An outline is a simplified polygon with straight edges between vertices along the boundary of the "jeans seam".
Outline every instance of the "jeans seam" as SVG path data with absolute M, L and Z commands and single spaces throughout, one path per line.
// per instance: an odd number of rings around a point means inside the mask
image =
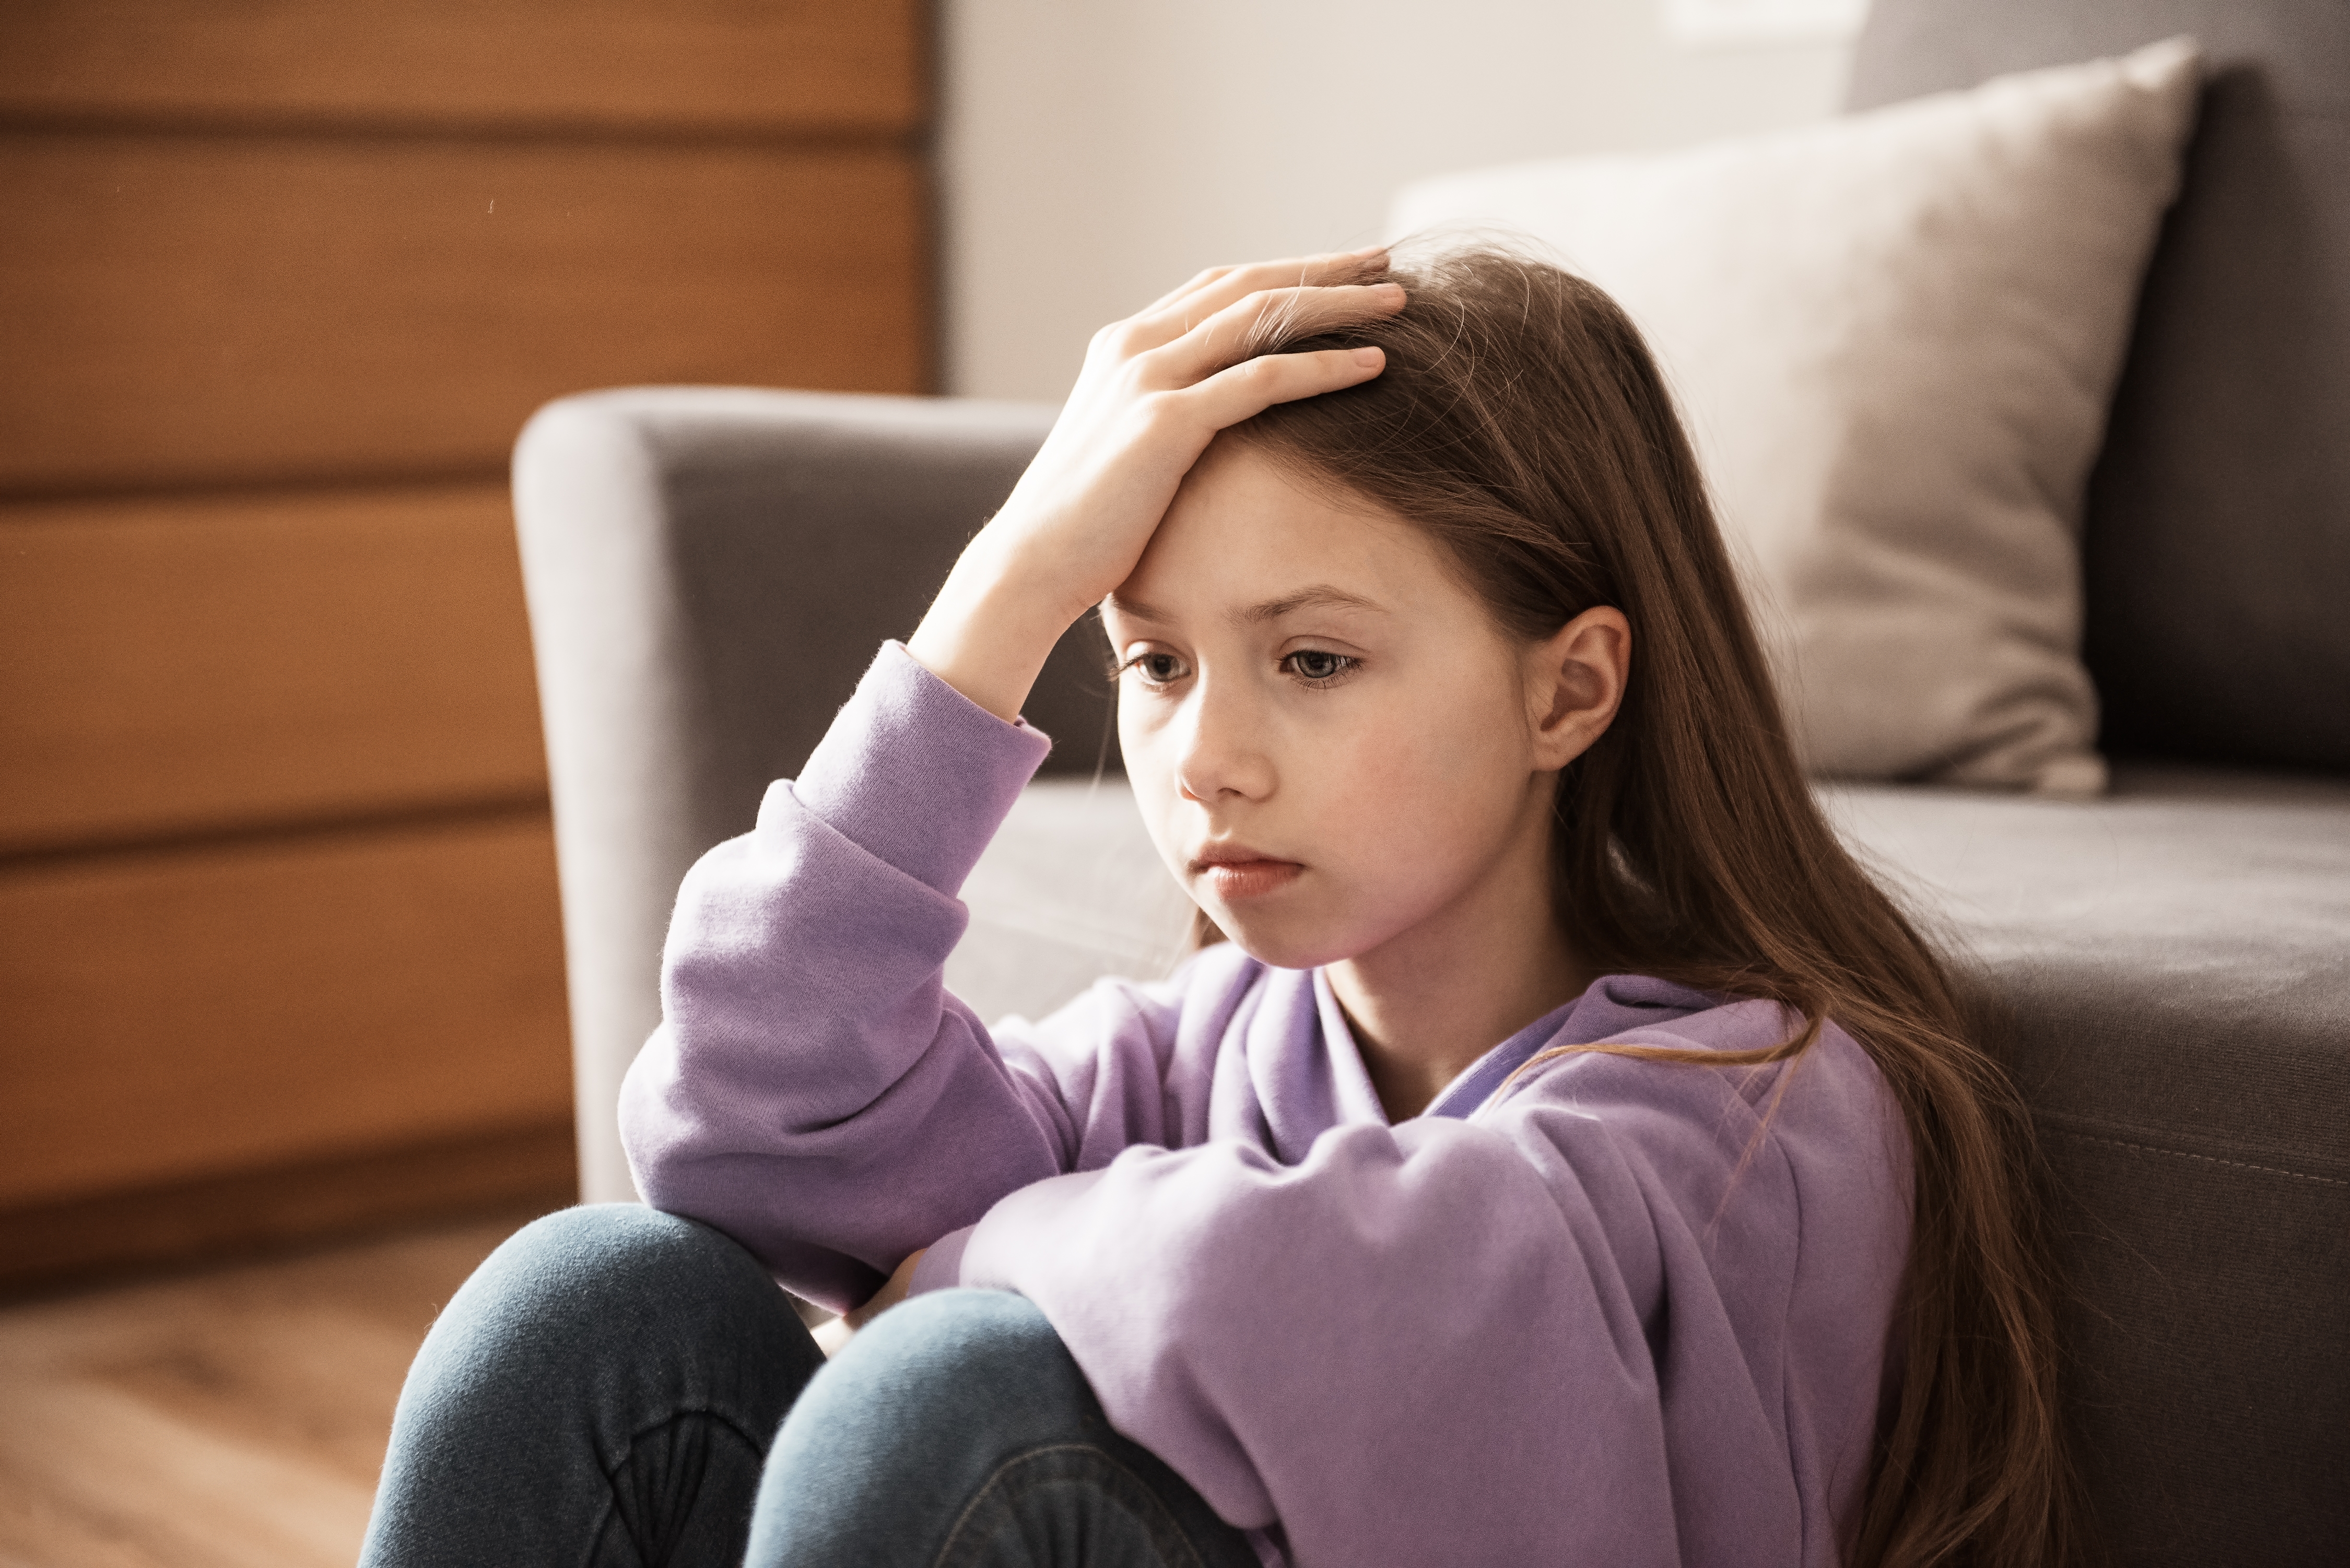
M 674 1406 L 667 1415 L 637 1427 L 628 1434 L 619 1456 L 609 1465 L 598 1465 L 604 1482 L 602 1504 L 585 1537 L 583 1564 L 593 1556 L 618 1506 L 615 1486 L 618 1472 L 628 1463 L 635 1447 L 644 1437 L 689 1417 L 706 1417 L 749 1445 L 764 1459 L 766 1450 L 737 1420 L 712 1406 Z
M 691 1416 L 707 1417 L 733 1433 L 763 1455 L 767 1451 L 764 1445 L 730 1415 L 712 1405 L 681 1405 L 672 1407 L 666 1415 L 640 1425 L 629 1433 L 619 1457 L 609 1466 L 604 1468 L 605 1479 L 609 1481 L 628 1459 L 635 1447 L 645 1436 Z
M 1131 1482 L 1167 1527 L 1167 1532 L 1182 1547 L 1190 1568 L 1205 1568 L 1197 1551 L 1164 1503 L 1139 1477 L 1095 1443 L 1049 1444 L 1026 1450 L 1005 1460 L 987 1478 L 956 1518 L 933 1562 L 933 1568 L 944 1568 L 971 1518 L 1012 1469 L 1041 1456 L 1064 1452 L 1091 1454 Z

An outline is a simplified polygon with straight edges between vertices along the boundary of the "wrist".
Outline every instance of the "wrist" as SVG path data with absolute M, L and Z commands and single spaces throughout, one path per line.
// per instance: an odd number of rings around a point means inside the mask
M 961 560 L 907 643 L 907 652 L 926 669 L 982 708 L 1010 722 L 1016 720 L 1047 657 L 1063 634 L 1085 612 L 1082 605 L 1073 610 L 1035 588 L 1034 576 L 983 557 L 976 544 Z

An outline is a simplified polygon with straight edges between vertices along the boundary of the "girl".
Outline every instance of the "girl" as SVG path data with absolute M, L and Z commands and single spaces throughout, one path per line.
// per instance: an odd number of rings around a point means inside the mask
M 907 643 L 887 645 L 799 778 L 773 787 L 753 834 L 712 850 L 685 880 L 667 947 L 664 1023 L 627 1080 L 622 1126 L 647 1209 L 577 1210 L 532 1226 L 487 1262 L 432 1331 L 401 1400 L 368 1562 L 722 1563 L 776 1563 L 1372 1564 L 2051 1563 L 2073 1554 L 2077 1518 L 2054 1425 L 2051 1311 L 2027 1200 L 2025 1124 L 1927 948 L 1825 826 L 1794 762 L 1689 446 L 1638 333 L 1597 289 L 1550 266 L 1479 250 L 1392 272 L 1380 252 L 1211 271 L 1097 337 L 1060 423 Z M 1097 603 L 1114 649 L 1126 765 L 1156 845 L 1201 910 L 1202 950 L 1163 983 L 1102 982 L 1045 1023 L 984 1026 L 939 983 L 964 919 L 956 889 L 1050 743 L 1018 717 L 1048 649 Z M 854 1335 L 828 1366 L 769 1278 L 847 1314 Z

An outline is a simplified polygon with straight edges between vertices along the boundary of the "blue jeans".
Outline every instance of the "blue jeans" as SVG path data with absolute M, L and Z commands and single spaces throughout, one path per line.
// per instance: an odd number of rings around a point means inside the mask
M 957 1290 L 917 1297 L 883 1314 L 827 1365 L 782 1292 L 743 1248 L 710 1228 L 630 1204 L 570 1209 L 535 1222 L 499 1247 L 450 1302 L 419 1352 L 398 1407 L 361 1568 L 530 1563 L 593 1568 L 800 1563 L 916 1568 L 1083 1564 L 1095 1568 L 1259 1568 L 1253 1547 L 1156 1457 L 1112 1430 L 1080 1370 L 1036 1308 L 1009 1293 Z

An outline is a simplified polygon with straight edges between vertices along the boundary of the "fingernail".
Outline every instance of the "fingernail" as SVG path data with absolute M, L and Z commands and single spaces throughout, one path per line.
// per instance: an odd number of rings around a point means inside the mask
M 1390 300 L 1399 302 L 1404 298 L 1406 290 L 1399 285 L 1391 283 L 1377 286 L 1376 291 L 1383 300 Z
M 1372 347 L 1356 348 L 1352 354 L 1353 360 L 1357 365 L 1367 368 L 1378 367 L 1383 363 L 1384 356 L 1383 349 Z

